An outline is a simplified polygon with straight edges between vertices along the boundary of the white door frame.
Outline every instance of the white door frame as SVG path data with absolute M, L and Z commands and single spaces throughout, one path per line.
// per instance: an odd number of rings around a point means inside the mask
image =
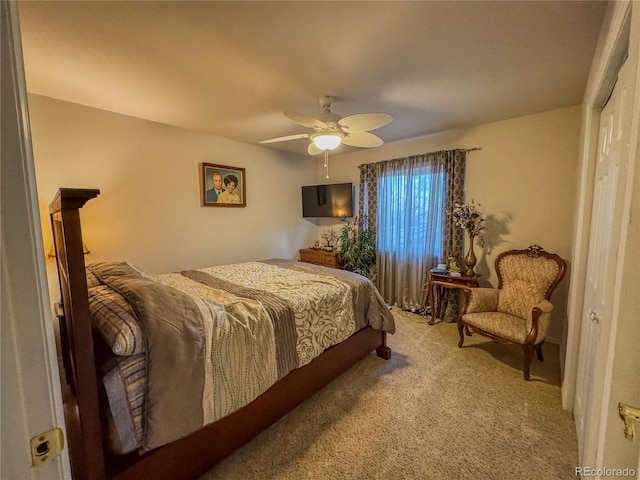
M 600 111 L 613 87 L 627 44 L 629 48 L 629 59 L 634 76 L 633 81 L 638 82 L 638 62 L 640 43 L 640 3 L 627 1 L 610 2 L 604 22 L 588 80 L 583 106 L 583 114 L 580 177 L 580 186 L 574 235 L 571 282 L 569 292 L 567 349 L 562 390 L 563 408 L 573 410 L 576 392 L 576 385 L 579 360 L 586 272 L 595 169 L 599 131 Z M 638 146 L 638 130 L 640 123 L 640 111 L 639 92 L 635 91 L 630 119 L 632 130 L 627 171 L 632 175 L 637 175 L 640 152 Z M 622 234 L 618 236 L 621 245 L 618 251 L 618 257 L 610 259 L 611 268 L 617 269 L 627 261 L 632 261 L 632 252 L 624 248 L 629 240 Z M 607 339 L 601 361 L 608 364 L 605 369 L 605 388 L 609 388 L 611 380 L 610 357 L 612 344 Z M 615 288 L 611 299 L 615 309 L 620 296 L 622 269 L 616 271 Z M 581 459 L 583 465 L 595 466 L 602 458 L 596 459 L 596 449 L 592 448 L 586 458 Z M 629 218 L 631 207 L 631 191 L 628 190 L 623 206 L 622 219 Z M 594 446 L 599 443 L 597 431 L 594 438 L 580 439 Z M 622 177 L 619 182 L 632 189 L 633 182 Z M 615 332 L 617 317 L 613 317 L 610 331 Z
M 17 8 L 17 2 L 1 1 L 0 26 L 2 53 L 1 83 L 2 89 L 1 192 L 2 211 L 0 252 L 1 264 L 1 345 L 2 377 L 1 402 L 1 462 L 0 477 L 39 480 L 71 479 L 71 474 L 67 447 L 61 455 L 32 468 L 30 438 L 58 427 L 64 430 L 65 425 L 50 302 L 46 274 L 27 106 L 27 98 Z

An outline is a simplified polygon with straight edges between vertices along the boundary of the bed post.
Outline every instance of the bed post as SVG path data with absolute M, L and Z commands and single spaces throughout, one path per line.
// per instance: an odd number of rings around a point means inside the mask
M 376 348 L 376 352 L 377 356 L 386 360 L 389 360 L 391 357 L 391 351 L 390 347 L 387 346 L 387 332 L 383 331 L 381 332 L 382 334 L 381 345 Z
M 100 192 L 96 189 L 80 189 L 60 188 L 48 207 L 52 225 L 58 275 L 61 293 L 61 305 L 57 305 L 57 313 L 60 323 L 60 337 L 65 379 L 68 388 L 63 387 L 63 392 L 69 451 L 74 479 L 105 479 L 105 470 L 102 428 L 100 418 L 98 392 L 93 340 L 89 307 L 79 210 L 89 200 L 96 197 Z

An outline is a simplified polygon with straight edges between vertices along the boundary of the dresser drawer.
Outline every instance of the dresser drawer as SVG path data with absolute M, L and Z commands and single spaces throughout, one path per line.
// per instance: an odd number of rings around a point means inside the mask
M 301 261 L 311 263 L 324 264 L 325 256 L 323 252 L 311 252 L 305 251 L 300 253 Z
M 337 269 L 338 265 L 337 257 L 333 255 L 326 255 L 324 259 L 324 265 L 327 266 L 332 267 Z
M 337 257 L 337 251 L 332 251 L 330 252 L 321 250 L 303 249 L 299 251 L 300 257 L 300 261 L 333 268 L 341 269 L 342 267 Z

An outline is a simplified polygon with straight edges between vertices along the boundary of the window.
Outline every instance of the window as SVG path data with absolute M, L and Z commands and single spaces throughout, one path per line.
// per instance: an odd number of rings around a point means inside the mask
M 378 216 L 377 223 L 378 253 L 399 256 L 410 256 L 414 261 L 418 258 L 439 259 L 444 258 L 444 207 L 445 177 L 439 165 L 423 165 L 408 169 L 389 169 L 381 174 L 378 179 Z
M 360 213 L 369 215 L 369 223 L 375 228 L 377 240 L 377 265 L 372 277 L 384 299 L 390 304 L 398 305 L 402 309 L 427 312 L 424 287 L 430 271 L 438 263 L 445 262 L 447 254 L 460 255 L 462 250 L 462 234 L 459 228 L 452 228 L 453 224 L 446 214 L 446 206 L 463 201 L 466 158 L 466 149 L 444 150 L 374 163 L 360 165 Z M 453 294 L 444 300 L 445 311 L 454 314 L 457 308 L 457 295 Z

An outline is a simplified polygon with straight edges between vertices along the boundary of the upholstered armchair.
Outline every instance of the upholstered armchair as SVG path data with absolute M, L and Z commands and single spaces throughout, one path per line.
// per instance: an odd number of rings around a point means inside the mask
M 498 288 L 477 288 L 465 289 L 466 299 L 458 324 L 459 338 L 459 347 L 463 346 L 465 334 L 470 335 L 475 332 L 499 342 L 517 344 L 522 346 L 524 353 L 524 380 L 530 380 L 530 369 L 535 349 L 539 361 L 543 360 L 541 348 L 550 324 L 550 315 L 553 307 L 549 300 L 552 293 L 564 275 L 566 262 L 557 255 L 548 253 L 538 245 L 533 245 L 524 250 L 512 250 L 502 253 L 496 258 L 495 267 L 498 278 Z

